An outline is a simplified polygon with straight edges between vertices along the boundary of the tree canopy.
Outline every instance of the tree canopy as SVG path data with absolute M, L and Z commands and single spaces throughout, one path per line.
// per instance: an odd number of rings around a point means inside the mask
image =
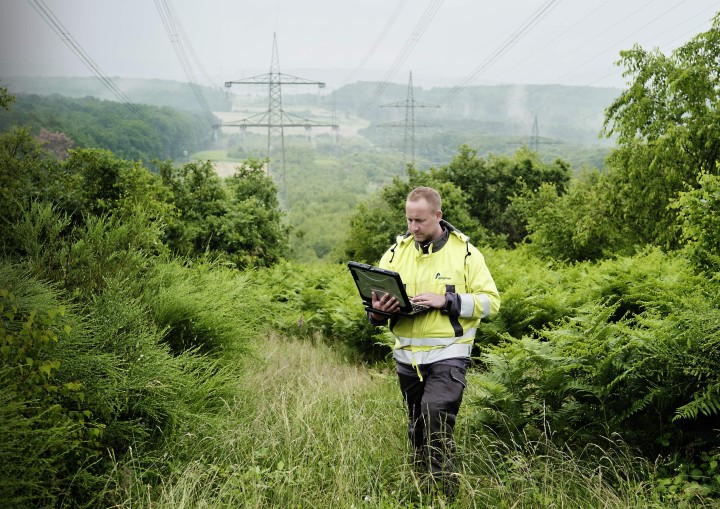
M 164 107 L 133 105 L 132 110 L 124 104 L 87 97 L 76 99 L 66 98 L 58 95 L 46 96 L 18 94 L 11 108 L 0 117 L 0 131 L 7 131 L 13 126 L 27 127 L 33 135 L 39 136 L 43 129 L 56 135 L 62 134 L 75 148 L 100 148 L 109 150 L 119 157 L 150 163 L 153 159 L 180 159 L 186 154 L 206 148 L 213 136 L 210 120 L 200 115 Z
M 261 163 L 250 160 L 239 167 L 235 175 L 225 180 L 218 176 L 209 161 L 178 166 L 169 161 L 159 164 L 159 174 L 152 172 L 139 162 L 123 159 L 104 149 L 71 149 L 69 157 L 63 161 L 58 160 L 24 129 L 14 129 L 0 135 L 0 211 L 7 225 L 18 223 L 31 209 L 34 203 L 46 203 L 68 218 L 67 228 L 86 224 L 91 218 L 113 217 L 122 222 L 140 213 L 163 229 L 159 240 L 165 249 L 183 256 L 200 257 L 206 254 L 223 258 L 238 267 L 274 264 L 286 254 L 288 234 L 278 202 L 276 185 L 263 172 Z M 19 244 L 17 236 L 24 234 L 17 229 L 1 228 L 0 236 L 7 254 L 11 256 Z
M 711 29 L 699 35 L 667 56 L 658 50 L 648 51 L 639 46 L 622 52 L 619 64 L 625 67 L 625 76 L 630 78 L 630 84 L 608 108 L 604 128 L 605 135 L 617 134 L 620 148 L 613 153 L 608 162 L 611 169 L 608 198 L 612 204 L 613 213 L 624 220 L 629 233 L 639 243 L 655 243 L 667 247 L 677 246 L 679 241 L 675 209 L 668 207 L 681 191 L 699 187 L 699 178 L 704 173 L 718 173 L 717 163 L 720 158 L 720 14 L 715 17 Z
M 559 159 L 554 164 L 545 164 L 530 150 L 521 147 L 513 157 L 492 155 L 485 159 L 478 156 L 476 151 L 466 146 L 461 146 L 449 164 L 426 172 L 418 172 L 413 166 L 408 166 L 407 179 L 396 177 L 391 185 L 384 187 L 377 198 L 361 205 L 351 221 L 350 231 L 346 243 L 346 254 L 351 258 L 367 261 L 376 261 L 396 235 L 405 231 L 404 220 L 404 209 L 406 196 L 413 187 L 425 185 L 437 188 L 443 199 L 443 217 L 470 237 L 476 243 L 498 246 L 513 245 L 521 241 L 526 235 L 523 220 L 515 215 L 509 207 L 512 196 L 528 189 L 535 190 L 543 183 L 550 184 L 557 194 L 564 191 L 570 178 L 570 169 L 568 164 Z

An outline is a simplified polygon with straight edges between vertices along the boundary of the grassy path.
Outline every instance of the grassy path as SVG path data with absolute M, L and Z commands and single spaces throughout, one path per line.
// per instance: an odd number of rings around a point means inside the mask
M 263 345 L 261 365 L 263 369 L 252 371 L 245 383 L 246 388 L 240 410 L 245 406 L 250 412 L 253 442 L 251 450 L 245 452 L 245 457 L 253 458 L 257 481 L 251 498 L 275 507 L 349 507 L 374 498 L 386 488 L 386 479 L 392 479 L 394 470 L 401 467 L 404 451 L 404 421 L 402 403 L 394 385 L 394 377 L 343 362 L 335 351 L 322 343 L 314 344 L 271 338 Z M 269 477 L 272 481 L 264 486 L 263 479 Z
M 271 337 L 264 340 L 255 354 L 237 369 L 242 374 L 236 401 L 227 401 L 227 413 L 217 423 L 209 423 L 206 437 L 188 437 L 187 449 L 193 449 L 195 458 L 163 482 L 160 500 L 150 504 L 149 495 L 141 505 L 178 508 L 194 507 L 292 508 L 411 507 L 419 499 L 410 470 L 404 463 L 406 455 L 405 416 L 394 375 L 346 363 L 330 346 Z
M 255 354 L 238 365 L 238 388 L 235 400 L 226 402 L 226 412 L 197 433 L 190 433 L 167 454 L 177 454 L 176 469 L 155 487 L 136 485 L 127 490 L 127 502 L 118 507 L 187 508 L 445 508 L 444 502 L 422 494 L 417 481 L 407 463 L 406 417 L 394 373 L 349 364 L 329 345 L 271 337 L 262 340 Z M 461 412 L 456 433 L 462 469 L 460 496 L 453 508 L 661 508 L 645 483 L 633 481 L 634 458 L 607 458 L 607 464 L 585 463 L 544 441 L 507 444 L 488 436 L 473 435 L 468 429 L 469 417 Z M 466 398 L 472 398 L 472 380 Z

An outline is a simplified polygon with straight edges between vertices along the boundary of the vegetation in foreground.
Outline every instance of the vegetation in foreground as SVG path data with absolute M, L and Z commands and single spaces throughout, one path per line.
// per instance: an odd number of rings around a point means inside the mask
M 405 412 L 392 372 L 350 364 L 333 345 L 268 336 L 257 351 L 242 364 L 242 387 L 224 410 L 198 434 L 176 444 L 190 451 L 189 460 L 173 469 L 171 474 L 150 487 L 144 482 L 142 470 L 132 458 L 116 465 L 111 483 L 120 507 L 326 507 L 417 508 L 444 502 L 432 496 L 407 462 Z M 654 467 L 608 440 L 590 447 L 587 454 L 558 449 L 549 436 L 508 442 L 499 441 L 492 433 L 474 431 L 463 418 L 457 436 L 462 455 L 461 493 L 454 507 L 553 507 L 644 508 L 658 506 L 659 498 L 648 481 L 655 473 Z

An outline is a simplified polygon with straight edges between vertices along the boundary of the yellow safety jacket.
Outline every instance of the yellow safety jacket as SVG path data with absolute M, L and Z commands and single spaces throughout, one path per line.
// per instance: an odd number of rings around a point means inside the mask
M 379 266 L 400 273 L 409 296 L 430 292 L 446 295 L 446 307 L 410 317 L 401 315 L 392 316 L 388 325 L 395 336 L 394 357 L 396 361 L 416 366 L 453 358 L 469 358 L 476 333 L 476 328 L 481 319 L 494 315 L 500 308 L 500 297 L 491 275 L 479 250 L 470 243 L 469 238 L 443 220 L 442 227 L 449 232 L 446 243 L 435 252 L 432 244 L 423 250 L 409 233 L 398 237 L 396 242 L 381 258 Z

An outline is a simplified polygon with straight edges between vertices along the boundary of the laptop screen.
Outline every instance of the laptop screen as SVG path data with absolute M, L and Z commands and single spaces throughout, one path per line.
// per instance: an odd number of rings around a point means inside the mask
M 403 311 L 412 311 L 412 304 L 406 293 L 403 283 L 398 273 L 373 266 L 352 261 L 347 263 L 354 278 L 364 304 L 369 306 L 372 301 L 372 292 L 374 291 L 380 296 L 388 292 L 397 299 Z

